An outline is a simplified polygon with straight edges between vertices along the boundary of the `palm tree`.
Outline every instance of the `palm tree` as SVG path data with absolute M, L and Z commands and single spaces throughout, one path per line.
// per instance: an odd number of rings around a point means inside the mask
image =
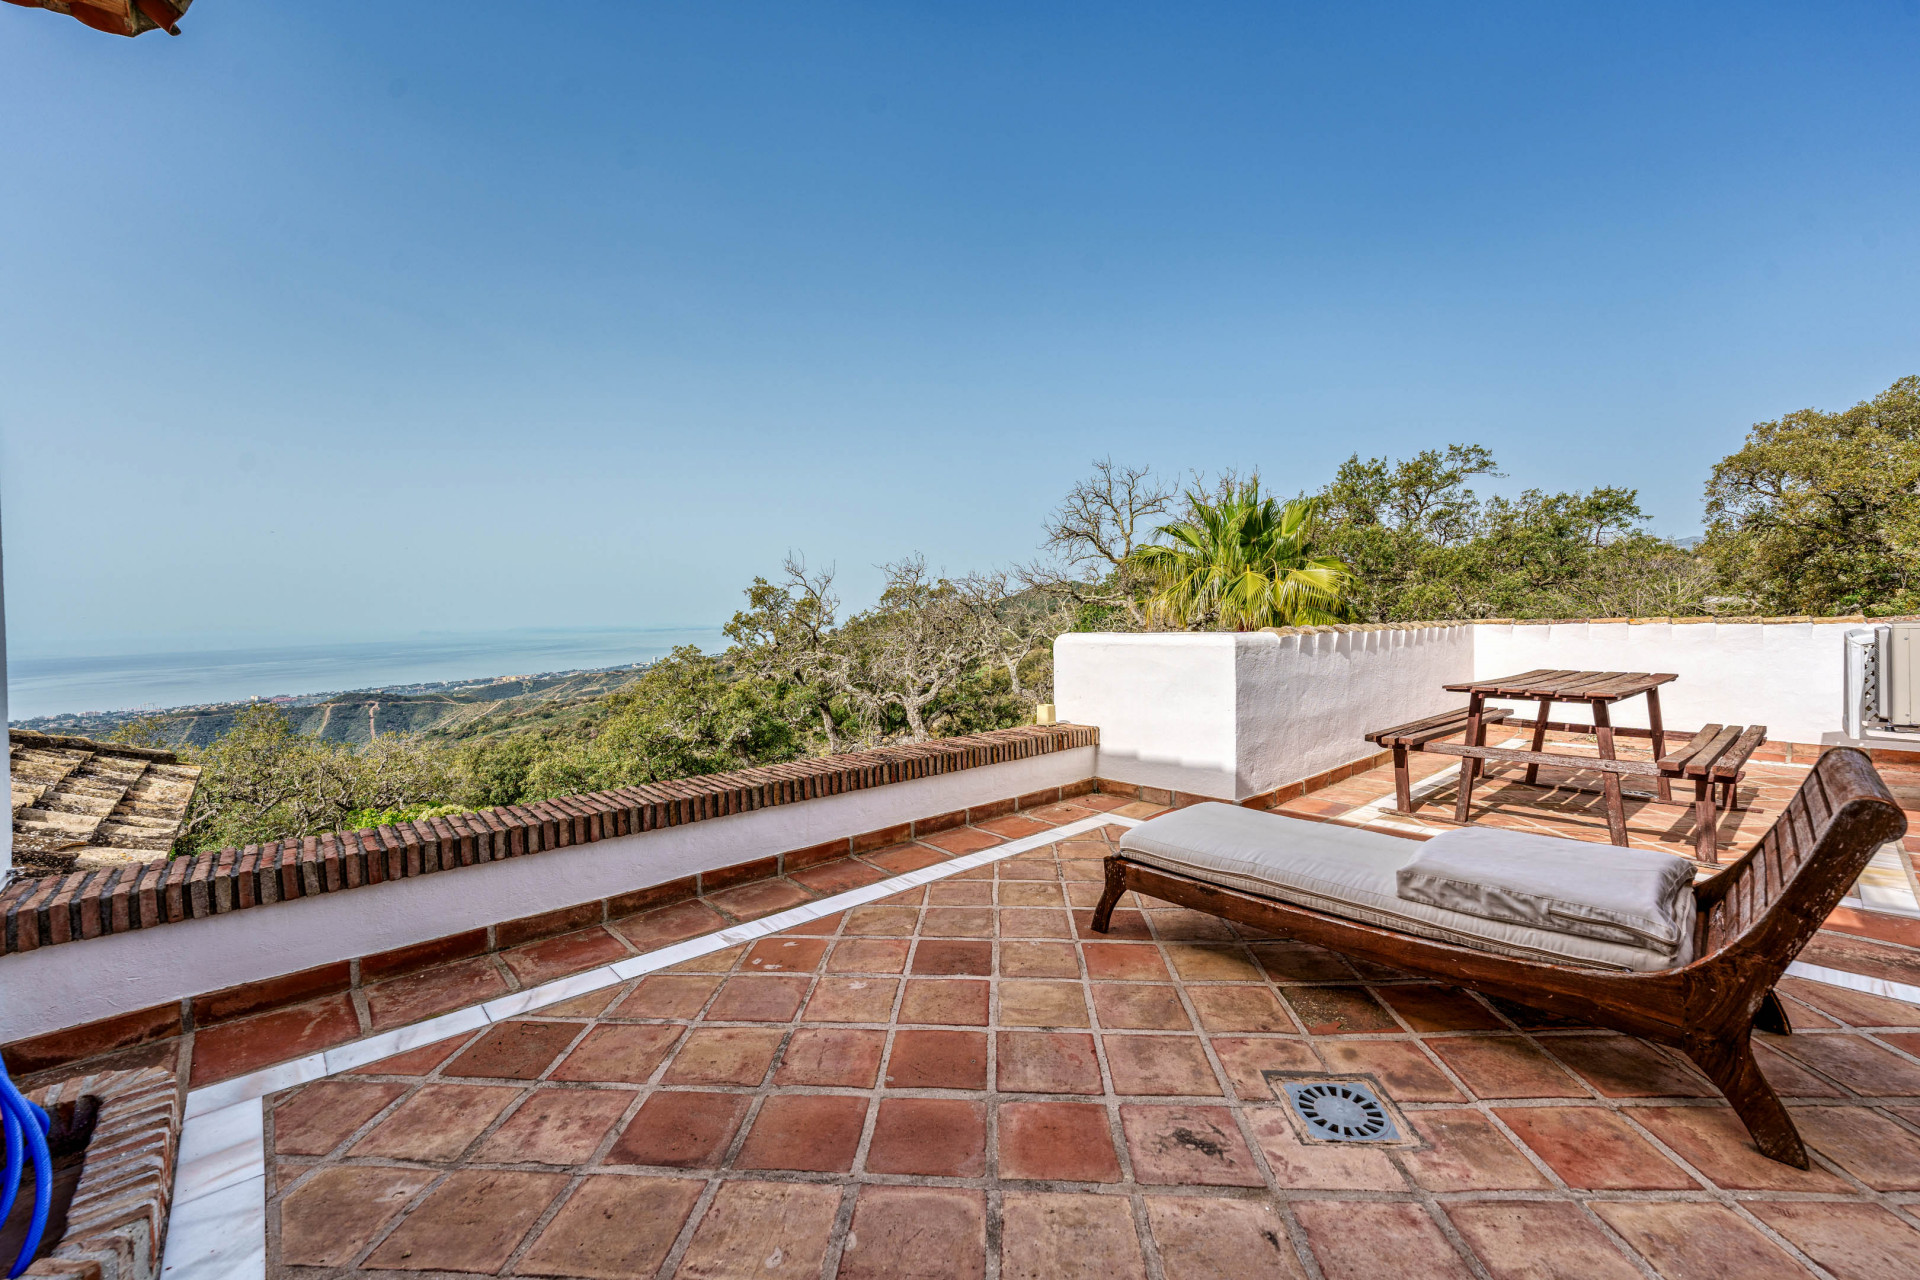
M 1261 494 L 1258 480 L 1230 484 L 1216 501 L 1196 492 L 1188 494 L 1189 518 L 1159 528 L 1158 532 L 1167 542 L 1141 545 L 1131 559 L 1152 586 L 1147 608 L 1155 622 L 1180 627 L 1211 624 L 1222 629 L 1247 630 L 1274 625 L 1324 625 L 1340 621 L 1353 573 L 1342 560 L 1318 553 L 1313 539 L 1321 505 L 1317 499 L 1296 499 L 1285 503 Z

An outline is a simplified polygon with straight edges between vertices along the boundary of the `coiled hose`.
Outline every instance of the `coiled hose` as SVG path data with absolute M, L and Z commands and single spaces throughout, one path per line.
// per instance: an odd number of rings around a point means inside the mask
M 5 1222 L 16 1201 L 27 1157 L 31 1155 L 35 1171 L 33 1216 L 21 1250 L 6 1275 L 10 1279 L 19 1276 L 34 1259 L 47 1224 L 51 1205 L 52 1185 L 52 1161 L 47 1137 L 52 1123 L 46 1112 L 20 1094 L 0 1062 L 0 1127 L 4 1128 L 4 1181 L 0 1183 L 0 1222 Z

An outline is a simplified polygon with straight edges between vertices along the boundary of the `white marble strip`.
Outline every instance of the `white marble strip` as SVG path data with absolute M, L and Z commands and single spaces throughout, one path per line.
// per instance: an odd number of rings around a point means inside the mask
M 265 1280 L 265 1219 L 264 1096 L 357 1067 L 464 1032 L 883 898 L 1109 825 L 1135 826 L 1140 820 L 1100 814 L 638 956 L 252 1073 L 189 1092 L 161 1280 Z
M 1892 981 L 1796 961 L 1790 964 L 1785 971 L 1788 975 L 1920 1005 L 1920 986 Z

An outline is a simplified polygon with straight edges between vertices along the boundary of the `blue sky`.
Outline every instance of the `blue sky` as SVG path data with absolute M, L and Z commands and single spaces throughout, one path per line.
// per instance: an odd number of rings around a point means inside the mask
M 1098 454 L 1177 470 L 1257 466 L 1282 490 L 1316 487 L 1349 452 L 1394 455 L 1453 440 L 1488 444 L 1518 487 L 1637 486 L 1659 533 L 1698 532 L 1701 482 L 1752 422 L 1808 405 L 1839 409 L 1920 368 L 1919 3 L 1881 0 L 1843 6 L 619 5 L 275 5 L 199 0 L 179 38 L 114 39 L 40 11 L 0 12 L 0 306 L 0 435 L 10 641 L 19 653 L 365 638 L 523 626 L 698 625 L 725 619 L 746 582 L 793 550 L 836 565 L 855 604 L 871 594 L 875 563 L 915 550 L 954 572 L 1030 556 L 1045 512 Z

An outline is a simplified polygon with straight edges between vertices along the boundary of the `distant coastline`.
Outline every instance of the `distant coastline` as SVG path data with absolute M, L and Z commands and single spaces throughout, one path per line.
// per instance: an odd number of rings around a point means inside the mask
M 344 693 L 418 695 L 492 683 L 512 674 L 537 673 L 540 678 L 607 672 L 649 663 L 686 644 L 711 651 L 725 644 L 720 628 L 688 628 L 519 631 L 371 642 L 121 655 L 61 657 L 11 655 L 8 666 L 10 724 L 46 732 L 79 732 L 75 724 L 113 722 L 162 711 L 177 713 L 263 699 L 307 706 Z

